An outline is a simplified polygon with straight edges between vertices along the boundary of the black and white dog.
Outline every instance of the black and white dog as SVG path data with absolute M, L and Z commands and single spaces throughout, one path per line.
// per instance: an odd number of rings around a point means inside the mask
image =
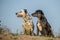
M 28 34 L 33 35 L 34 27 L 34 26 L 31 16 L 28 14 L 27 9 L 24 9 L 20 10 L 20 11 L 16 13 L 17 17 L 22 17 L 23 19 L 22 26 L 24 30 L 24 34 Z
M 53 36 L 53 35 L 50 24 L 48 22 L 45 16 L 44 17 L 44 12 L 43 14 L 42 10 L 36 10 L 35 12 L 31 14 L 33 17 L 37 17 L 38 18 L 37 25 L 37 35 L 39 35 L 39 30 L 41 33 L 41 35 L 49 36 Z

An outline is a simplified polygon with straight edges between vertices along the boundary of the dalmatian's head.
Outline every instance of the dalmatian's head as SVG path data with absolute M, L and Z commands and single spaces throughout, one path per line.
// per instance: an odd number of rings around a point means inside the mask
M 17 17 L 22 17 L 26 15 L 27 13 L 27 9 L 21 9 L 20 11 L 16 13 Z

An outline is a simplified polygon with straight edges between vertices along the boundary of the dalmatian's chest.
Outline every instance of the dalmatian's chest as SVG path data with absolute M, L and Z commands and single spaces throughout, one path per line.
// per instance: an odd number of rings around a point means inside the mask
M 25 16 L 27 17 L 23 18 L 23 25 L 28 25 L 28 27 L 32 27 L 33 25 L 32 18 L 29 16 Z
M 32 22 L 32 20 L 30 16 L 25 16 L 27 17 L 23 18 L 23 22 L 27 23 L 27 25 L 30 25 Z

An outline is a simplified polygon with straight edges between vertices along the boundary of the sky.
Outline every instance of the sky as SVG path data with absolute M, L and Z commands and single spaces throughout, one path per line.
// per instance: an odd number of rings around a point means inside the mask
M 50 24 L 55 35 L 58 35 L 60 28 L 60 0 L 0 0 L 0 19 L 2 22 L 1 23 L 2 25 L 6 25 L 11 31 L 11 32 L 16 33 L 18 29 L 18 33 L 22 32 L 23 28 L 22 30 L 22 18 L 19 18 L 16 16 L 16 12 L 20 11 L 22 9 L 27 9 L 27 10 L 30 15 L 37 10 L 39 9 L 44 11 L 42 12 L 44 12 L 45 16 Z M 36 33 L 36 26 L 37 18 L 31 16 L 34 23 L 35 28 L 34 32 Z

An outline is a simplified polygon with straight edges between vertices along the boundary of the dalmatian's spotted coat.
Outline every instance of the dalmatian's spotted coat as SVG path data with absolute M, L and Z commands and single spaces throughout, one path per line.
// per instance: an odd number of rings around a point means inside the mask
M 32 19 L 30 15 L 28 13 L 26 9 L 24 9 L 20 10 L 20 11 L 16 13 L 17 17 L 22 17 L 23 20 L 22 25 L 22 26 L 24 30 L 24 34 L 28 34 L 33 35 L 34 25 L 32 21 Z

